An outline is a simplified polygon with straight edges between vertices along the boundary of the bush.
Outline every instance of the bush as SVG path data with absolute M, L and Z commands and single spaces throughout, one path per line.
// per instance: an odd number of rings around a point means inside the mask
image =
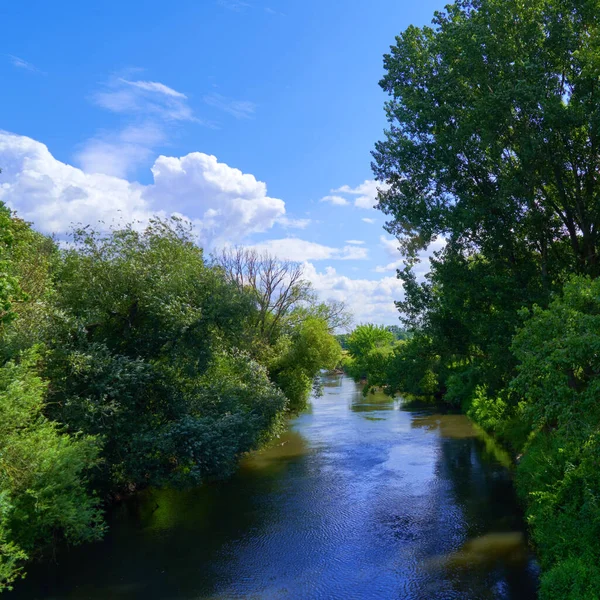
M 87 491 L 87 478 L 97 462 L 100 448 L 97 439 L 90 436 L 68 435 L 56 424 L 43 416 L 44 401 L 47 385 L 36 373 L 37 354 L 32 351 L 25 355 L 19 363 L 11 362 L 0 368 L 0 549 L 0 589 L 7 587 L 22 573 L 22 562 L 59 533 L 72 544 L 99 538 L 103 531 L 99 500 Z

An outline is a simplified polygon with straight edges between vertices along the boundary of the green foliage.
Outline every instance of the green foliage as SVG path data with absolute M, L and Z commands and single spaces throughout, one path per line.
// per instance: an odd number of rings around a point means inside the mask
M 341 347 L 334 337 L 330 333 L 328 323 L 322 318 L 311 316 L 302 321 L 286 336 L 281 338 L 278 344 L 276 356 L 269 366 L 271 376 L 290 400 L 290 408 L 296 412 L 304 407 L 321 369 L 331 370 L 335 368 L 341 359 Z
M 392 346 L 395 340 L 395 335 L 385 327 L 372 324 L 363 324 L 356 327 L 346 339 L 346 346 L 352 361 L 346 361 L 344 366 L 348 374 L 357 380 L 363 379 L 368 380 L 368 387 L 382 385 L 387 368 L 387 364 L 392 353 Z
M 230 279 L 223 267 L 206 263 L 190 229 L 178 219 L 152 221 L 143 231 L 129 227 L 102 234 L 86 228 L 75 231 L 73 242 L 64 251 L 0 205 L 0 591 L 22 576 L 25 562 L 59 539 L 77 543 L 98 538 L 103 532 L 99 503 L 146 486 L 188 486 L 231 475 L 241 455 L 258 448 L 282 431 L 289 407 L 302 408 L 322 368 L 332 369 L 339 361 L 341 349 L 330 332 L 348 319 L 343 303 L 319 303 L 296 265 L 264 259 L 273 282 L 287 272 L 297 279 L 289 294 L 276 292 L 266 301 L 257 303 L 257 291 Z
M 418 397 L 425 397 L 432 396 L 438 393 L 440 389 L 440 364 L 439 357 L 435 352 L 432 345 L 431 339 L 424 335 L 418 334 L 396 346 L 388 364 L 385 382 L 386 391 L 391 394 L 398 392 Z
M 600 165 L 598 84 L 600 41 L 599 6 L 597 0 L 459 0 L 436 13 L 431 27 L 408 27 L 384 58 L 386 73 L 380 84 L 390 97 L 385 107 L 390 126 L 374 150 L 374 176 L 388 185 L 380 195 L 378 208 L 388 215 L 387 231 L 398 238 L 407 260 L 401 274 L 405 295 L 397 305 L 414 336 L 396 349 L 387 372 L 388 389 L 417 394 L 429 391 L 458 406 L 522 456 L 517 469 L 517 480 L 544 570 L 540 598 L 598 598 L 600 553 L 598 456 L 600 372 L 600 287 L 596 280 L 570 276 L 575 273 L 595 278 L 600 275 L 600 203 L 596 182 Z M 431 272 L 423 279 L 417 278 L 418 253 L 442 235 L 447 245 L 431 259 Z
M 541 255 L 540 265 L 548 274 L 563 266 L 562 246 L 569 246 L 573 265 L 585 272 L 598 273 L 597 245 L 600 233 L 598 198 L 593 185 L 600 161 L 600 149 L 596 141 L 600 112 L 595 99 L 598 71 L 597 58 L 600 30 L 597 1 L 503 0 L 461 0 L 436 13 L 431 27 L 410 27 L 400 35 L 384 60 L 386 72 L 380 86 L 392 96 L 385 108 L 391 125 L 384 140 L 376 145 L 374 170 L 378 180 L 392 184 L 382 198 L 380 207 L 395 218 L 390 226 L 394 233 L 408 236 L 406 248 L 414 251 L 437 235 L 450 233 L 451 241 L 480 248 L 486 254 L 498 247 L 509 256 L 512 249 L 534 247 Z
M 546 310 L 535 306 L 524 325 L 515 337 L 513 350 L 519 359 L 518 374 L 512 384 L 513 391 L 523 398 L 523 417 L 533 432 L 524 450 L 524 455 L 518 470 L 518 486 L 528 505 L 528 517 L 546 571 L 542 580 L 542 598 L 597 598 L 599 581 L 597 567 L 600 561 L 600 472 L 597 467 L 600 456 L 600 411 L 598 405 L 598 395 L 600 383 L 600 364 L 597 357 L 600 346 L 600 281 L 573 276 L 565 285 L 563 294 L 555 298 Z
M 98 499 L 88 493 L 86 483 L 90 471 L 98 462 L 99 446 L 95 438 L 88 436 L 70 436 L 43 415 L 44 401 L 47 385 L 36 373 L 37 354 L 29 351 L 19 363 L 9 362 L 0 369 L 0 549 L 0 589 L 9 586 L 22 572 L 22 562 L 36 551 L 38 544 L 53 539 L 56 532 L 60 532 L 72 544 L 99 538 L 103 531 Z
M 22 292 L 17 279 L 11 271 L 11 264 L 9 260 L 9 255 L 14 243 L 14 222 L 8 209 L 1 201 L 0 203 L 0 333 L 2 327 L 14 318 L 13 302 L 22 297 Z
M 600 412 L 598 401 L 600 390 L 600 280 L 591 280 L 581 277 L 573 277 L 566 284 L 562 295 L 554 300 L 547 310 L 535 306 L 527 322 L 514 339 L 513 350 L 520 362 L 517 376 L 513 382 L 513 389 L 527 401 L 527 415 L 535 427 L 561 427 L 571 435 L 589 434 L 600 422 Z

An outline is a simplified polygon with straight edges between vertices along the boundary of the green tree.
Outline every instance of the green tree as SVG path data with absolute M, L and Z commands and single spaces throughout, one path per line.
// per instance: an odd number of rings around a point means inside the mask
M 18 284 L 18 280 L 10 271 L 10 263 L 8 259 L 9 253 L 14 241 L 13 228 L 13 222 L 10 211 L 4 204 L 0 202 L 0 329 L 6 323 L 14 318 L 13 301 L 22 296 L 22 292 Z
M 350 360 L 346 360 L 343 368 L 356 380 L 364 379 L 368 380 L 368 385 L 381 385 L 388 360 L 392 353 L 392 346 L 396 340 L 394 334 L 385 327 L 368 323 L 359 325 L 350 333 L 346 340 L 346 345 Z
M 222 377 L 225 369 L 215 369 L 222 356 L 248 344 L 245 322 L 255 317 L 251 298 L 226 280 L 221 271 L 206 264 L 201 250 L 194 242 L 191 232 L 180 220 L 156 221 L 140 232 L 128 227 L 103 236 L 87 229 L 76 232 L 73 246 L 64 252 L 57 278 L 57 303 L 62 312 L 55 321 L 52 350 L 46 362 L 46 374 L 52 380 L 49 414 L 74 432 L 79 431 L 104 437 L 104 466 L 100 480 L 105 491 L 132 490 L 142 485 L 197 484 L 203 477 L 230 473 L 239 454 L 250 448 L 247 440 L 261 437 L 252 433 L 259 421 L 239 407 L 236 414 L 230 406 L 217 418 L 206 399 L 206 386 L 216 384 L 207 373 Z M 224 444 L 231 451 L 215 467 L 212 459 Z M 285 408 L 273 389 L 272 396 L 275 413 Z M 256 384 L 257 399 L 263 398 L 257 388 L 267 383 L 249 378 L 248 385 Z M 232 402 L 242 401 L 231 386 Z M 272 421 L 266 420 L 261 425 L 269 430 Z
M 571 264 L 580 271 L 596 275 L 600 272 L 597 250 L 600 227 L 600 207 L 596 184 L 600 163 L 598 85 L 598 56 L 600 33 L 596 0 L 571 0 L 459 0 L 434 16 L 433 27 L 410 27 L 399 36 L 385 59 L 386 74 L 380 84 L 392 97 L 385 107 L 390 126 L 385 139 L 376 145 L 373 168 L 377 177 L 391 186 L 380 198 L 380 209 L 392 217 L 387 229 L 403 239 L 404 248 L 411 255 L 441 234 L 466 252 L 476 249 L 488 256 L 500 254 L 510 259 L 519 246 L 539 256 L 539 275 L 546 283 L 565 261 L 564 252 L 568 247 Z
M 517 473 L 518 488 L 527 502 L 528 519 L 538 546 L 543 568 L 541 598 L 596 598 L 600 587 L 599 565 L 600 560 L 600 472 L 597 467 L 600 454 L 600 408 L 598 402 L 600 391 L 600 280 L 574 276 L 565 286 L 563 294 L 556 297 L 547 309 L 535 307 L 514 339 L 513 350 L 519 360 L 518 373 L 510 388 L 522 399 L 518 409 L 518 419 L 527 424 L 530 432 Z
M 330 370 L 335 368 L 341 357 L 341 348 L 336 339 L 332 336 L 327 322 L 317 317 L 309 317 L 303 319 L 291 329 L 287 335 L 281 336 L 277 344 L 273 349 L 273 357 L 269 365 L 269 369 L 272 379 L 278 384 L 290 401 L 290 407 L 296 411 L 304 408 L 311 391 L 319 392 L 318 377 L 322 369 Z

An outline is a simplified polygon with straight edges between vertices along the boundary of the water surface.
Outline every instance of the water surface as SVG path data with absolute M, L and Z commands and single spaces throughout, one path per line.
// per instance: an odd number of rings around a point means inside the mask
M 109 534 L 103 542 L 60 552 L 56 563 L 47 562 L 31 568 L 28 578 L 11 597 L 33 599 L 142 599 L 146 600 L 255 599 L 388 599 L 413 600 L 493 599 L 528 600 L 536 597 L 536 567 L 525 540 L 523 522 L 515 498 L 505 455 L 482 437 L 463 415 L 438 414 L 432 409 L 405 408 L 400 401 L 377 394 L 363 398 L 358 387 L 346 377 L 327 377 L 324 397 L 313 399 L 310 409 L 292 422 L 290 430 L 273 447 L 245 459 L 233 480 L 186 492 L 161 491 L 148 493 L 142 501 L 124 505 L 111 517 Z

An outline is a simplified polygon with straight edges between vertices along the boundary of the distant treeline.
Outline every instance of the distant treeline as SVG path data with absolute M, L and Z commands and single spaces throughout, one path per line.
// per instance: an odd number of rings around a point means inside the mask
M 60 245 L 35 231 L 0 203 L 0 592 L 24 574 L 26 562 L 62 540 L 73 544 L 99 539 L 104 533 L 103 507 L 108 502 L 146 486 L 190 486 L 232 474 L 241 454 L 259 447 L 283 429 L 286 415 L 303 407 L 322 368 L 333 368 L 339 361 L 341 349 L 331 332 L 349 321 L 343 304 L 318 302 L 299 266 L 246 250 L 231 250 L 208 262 L 184 222 L 155 220 L 141 231 L 129 226 L 103 235 L 87 227 L 75 231 L 69 243 Z
M 460 407 L 520 456 L 515 477 L 543 570 L 539 597 L 549 600 L 600 599 L 600 230 L 600 7 L 596 0 L 461 0 L 436 13 L 431 27 L 408 27 L 384 58 L 385 73 L 380 86 L 390 95 L 385 107 L 389 123 L 385 136 L 375 147 L 373 169 L 378 180 L 387 184 L 380 194 L 378 207 L 388 218 L 386 230 L 397 237 L 407 260 L 401 272 L 405 297 L 398 304 L 403 324 L 413 336 L 396 345 L 376 345 L 367 350 L 372 362 L 361 359 L 369 384 L 412 395 L 432 396 Z M 445 239 L 445 247 L 431 258 L 431 272 L 425 278 L 416 267 L 423 250 L 438 237 Z

